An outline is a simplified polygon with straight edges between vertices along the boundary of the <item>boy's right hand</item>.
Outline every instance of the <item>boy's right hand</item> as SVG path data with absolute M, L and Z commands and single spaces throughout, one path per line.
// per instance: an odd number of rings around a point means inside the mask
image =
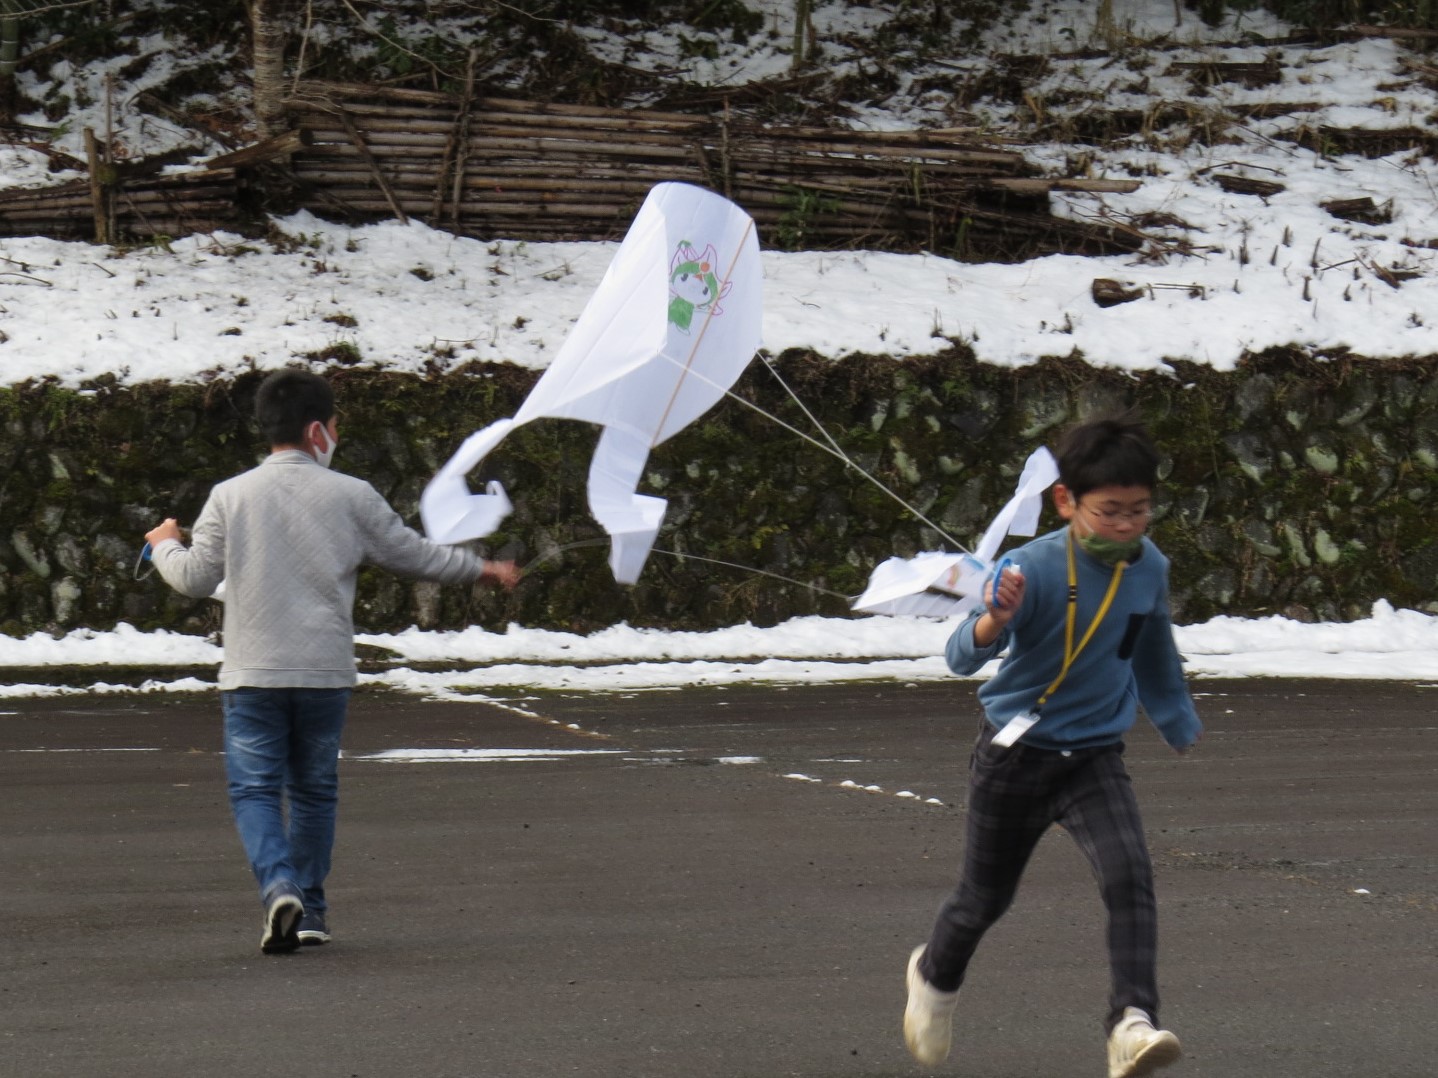
M 513 560 L 500 561 L 490 561 L 486 560 L 480 579 L 511 590 L 517 585 L 522 574 Z
M 183 542 L 183 536 L 176 518 L 168 518 L 145 534 L 145 539 L 152 549 L 158 546 L 160 542 L 172 539 Z
M 1024 597 L 1026 582 L 1019 567 L 1011 565 L 1006 568 L 987 585 L 984 595 L 988 616 L 994 619 L 1000 629 L 1010 621 L 1020 606 Z
M 1021 606 L 1025 591 L 1026 582 L 1020 569 L 1016 566 L 1010 566 L 999 577 L 986 584 L 983 594 L 986 611 L 975 624 L 973 632 L 975 646 L 987 647 L 994 643 Z

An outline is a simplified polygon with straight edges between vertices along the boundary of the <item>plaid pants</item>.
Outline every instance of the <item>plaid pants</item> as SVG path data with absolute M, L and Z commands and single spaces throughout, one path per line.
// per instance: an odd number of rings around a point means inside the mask
M 1039 839 L 1052 823 L 1061 823 L 1087 857 L 1099 885 L 1108 916 L 1108 941 L 1112 982 L 1107 1028 L 1112 1029 L 1129 1005 L 1144 1010 L 1157 1022 L 1158 996 L 1156 970 L 1157 925 L 1152 870 L 1138 808 L 1119 744 L 1064 753 L 1018 744 L 1008 749 L 992 747 L 993 729 L 984 721 L 971 759 L 965 854 L 960 885 L 943 903 L 919 969 L 927 981 L 940 991 L 957 990 L 983 933 L 1009 908 L 1023 871 Z

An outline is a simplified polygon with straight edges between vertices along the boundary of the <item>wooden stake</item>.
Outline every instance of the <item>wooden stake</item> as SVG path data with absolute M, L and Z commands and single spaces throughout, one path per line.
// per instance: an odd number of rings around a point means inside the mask
M 408 223 L 408 217 L 401 207 L 384 175 L 356 126 L 349 112 L 342 110 L 340 114 L 346 129 L 353 143 L 370 169 L 372 175 L 385 197 L 397 219 L 404 224 Z
M 458 123 L 458 156 L 454 172 L 451 205 L 451 223 L 457 225 L 459 218 L 463 188 L 470 147 L 469 131 L 477 50 L 470 48 L 466 77 L 466 88 L 460 107 Z
M 108 217 L 105 204 L 105 185 L 102 173 L 104 165 L 93 128 L 84 129 L 84 140 L 89 171 L 89 186 L 92 212 L 94 224 L 94 242 L 98 244 L 108 244 L 110 240 L 108 229 Z

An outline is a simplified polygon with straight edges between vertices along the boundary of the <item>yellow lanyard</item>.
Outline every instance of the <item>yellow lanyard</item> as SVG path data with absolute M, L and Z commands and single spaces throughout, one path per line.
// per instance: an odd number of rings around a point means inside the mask
M 1121 561 L 1116 564 L 1106 593 L 1092 621 L 1077 646 L 1073 645 L 1076 624 L 1077 590 L 1077 578 L 1073 536 L 1071 529 L 1067 535 L 1067 570 L 1068 590 L 1066 620 L 1064 661 L 1059 674 L 1038 700 L 1034 708 L 1036 713 L 1064 680 L 1073 663 L 1093 636 L 1097 628 L 1108 612 L 1115 596 L 1124 570 L 1128 567 L 1127 561 Z

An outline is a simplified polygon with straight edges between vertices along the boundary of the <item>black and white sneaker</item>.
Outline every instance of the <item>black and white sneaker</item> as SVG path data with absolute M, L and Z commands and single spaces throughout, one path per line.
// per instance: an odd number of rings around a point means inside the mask
M 297 929 L 304 912 L 301 890 L 289 880 L 281 880 L 272 885 L 264 896 L 264 925 L 260 948 L 264 954 L 288 953 L 295 950 L 301 945 Z
M 324 915 L 320 913 L 306 911 L 299 920 L 297 934 L 300 945 L 308 946 L 321 945 L 330 942 L 331 936 L 328 930 Z

